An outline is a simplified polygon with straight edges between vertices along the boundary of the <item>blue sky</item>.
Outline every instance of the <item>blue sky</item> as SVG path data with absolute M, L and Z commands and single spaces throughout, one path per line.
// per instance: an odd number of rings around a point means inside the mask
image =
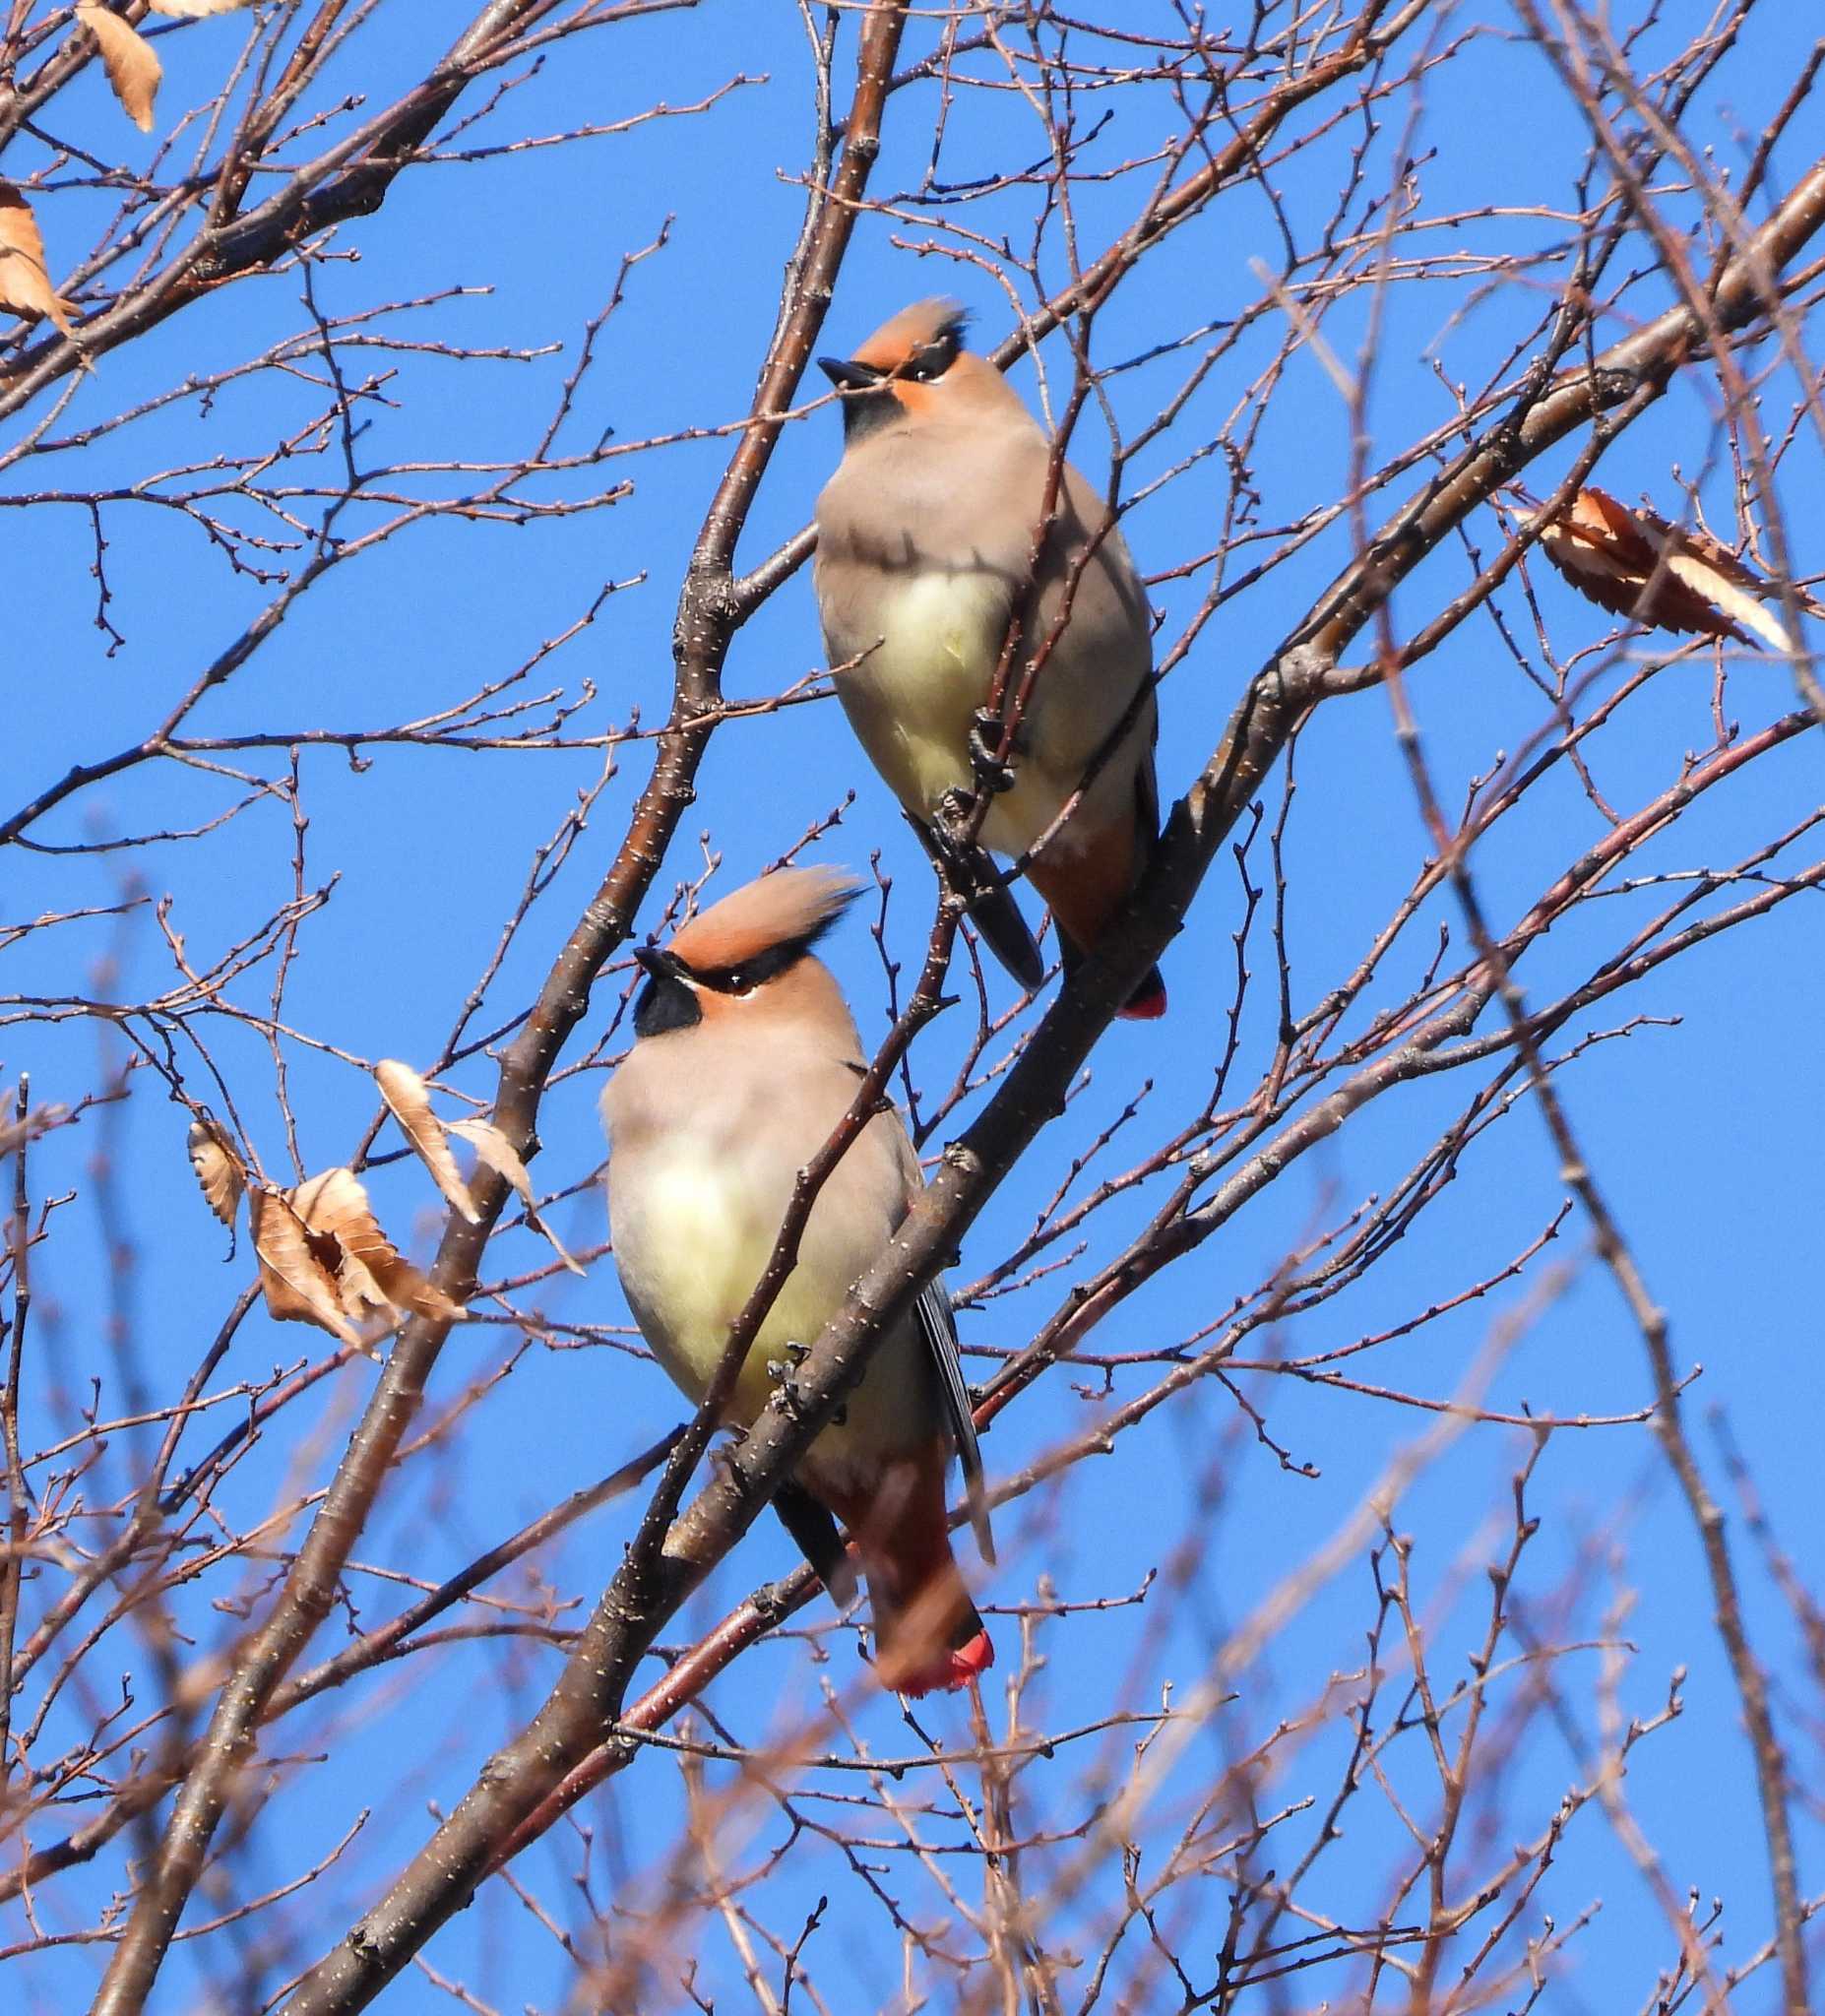
M 808 58 L 798 21 L 784 7 L 687 11 L 561 44 L 474 139 L 612 121 L 746 78 L 702 117 L 401 178 L 380 216 L 347 228 L 314 286 L 336 314 L 457 286 L 487 289 L 399 316 L 398 335 L 561 351 L 528 360 L 375 359 L 395 372 L 362 453 L 392 464 L 512 455 L 538 431 L 624 254 L 668 239 L 634 270 L 559 448 L 732 421 L 746 407 L 801 209 Z M 1821 978 L 1816 902 L 1806 899 L 1679 960 L 1566 1032 L 1655 1020 L 1580 1058 L 1560 1087 L 1683 1365 L 1703 1364 L 1687 1414 L 1721 1492 L 1712 1409 L 1750 1456 L 1769 1518 L 1814 1581 L 1820 1529 L 1812 1446 L 1821 1398 L 1814 1292 L 1818 1140 L 1825 1121 L 1810 1006 Z M 203 734 L 371 726 L 404 722 L 503 676 L 589 610 L 607 582 L 630 583 L 527 683 L 598 695 L 570 724 L 575 735 L 663 719 L 682 564 L 726 453 L 723 439 L 629 455 L 631 496 L 529 528 L 450 520 L 417 527 L 335 572 L 194 719 Z M 1031 1598 L 1042 1576 L 1068 1602 L 1127 1595 L 1198 1536 L 1191 1594 L 1161 1636 L 1160 1605 L 1047 1625 L 1029 1726 L 1067 1727 L 1197 1682 L 1223 1633 L 1349 1519 L 1394 1453 L 1432 1418 L 1363 1396 L 1259 1375 L 1245 1387 L 1307 1478 L 1284 1467 L 1214 1381 L 1003 1517 L 1002 1565 L 982 1594 L 999 1605 Z M 335 890 L 301 933 L 284 1019 L 352 1054 L 427 1060 L 491 954 L 536 850 L 597 780 L 598 748 L 487 754 L 382 748 L 359 772 L 334 749 L 303 757 L 307 880 Z M 1688 1519 L 1643 1428 L 1561 1430 L 1534 1481 L 1542 1528 L 1520 1584 L 1532 1615 L 1584 1578 L 1579 1635 L 1621 1635 L 1623 1713 L 1649 1716 L 1684 1668 L 1685 1713 L 1638 1753 L 1626 1794 L 1670 1880 L 1725 1899 L 1726 1958 L 1738 1962 L 1768 1935 L 1767 1885 L 1738 1713 Z M 0 817 L 70 766 L 136 741 L 262 602 L 188 521 L 144 505 L 110 507 L 109 617 L 128 640 L 110 657 L 94 621 L 87 512 L 8 511 L 7 569 L 16 596 Z M 102 1271 L 96 1157 L 106 1157 L 124 1199 L 119 1228 L 132 1251 L 118 1314 L 155 1391 L 175 1392 L 245 1278 L 189 1184 L 183 1115 L 148 1074 L 127 1102 L 47 1140 L 33 1185 L 76 1195 L 39 1264 L 27 1442 L 47 1441 L 89 1401 L 121 1410 Z M 452 1648 L 365 1681 L 328 1761 L 296 1766 L 277 1794 L 244 1879 L 273 1885 L 298 1874 L 371 1807 L 358 1872 L 338 1866 L 290 1908 L 301 1949 L 274 1959 L 269 1987 L 333 1940 L 517 1727 L 557 1670 L 550 1650 Z M 594 1479 L 677 1418 L 678 1404 L 652 1366 L 614 1350 L 534 1346 L 455 1429 L 439 1480 L 409 1474 L 356 1557 L 434 1578 Z M 908 967 L 929 916 L 928 869 L 829 699 L 720 730 L 643 922 L 716 858 L 731 888 L 842 807 L 808 856 L 894 880 L 888 939 Z M 1355 965 L 1427 849 L 1383 694 L 1321 709 L 1299 742 L 1287 837 L 1288 938 L 1296 1012 Z M 1164 1025 L 1116 1025 L 1080 1096 L 970 1234 L 965 1280 L 989 1268 L 1022 1233 L 1099 1125 L 1145 1102 L 1097 1173 L 1141 1161 L 1206 1097 L 1233 992 L 1240 885 L 1226 855 L 1164 961 L 1173 1010 Z M 1434 77 L 1411 144 L 1445 237 L 1472 253 L 1556 243 L 1582 159 L 1583 126 L 1537 55 L 1505 31 L 1481 36 Z M 1274 1272 L 1288 1252 L 1403 1174 L 1470 1094 L 1464 1074 L 1392 1093 L 1126 1304 L 1093 1350 L 1137 1352 L 1184 1337 Z M 1559 1414 L 1628 1412 L 1651 1392 L 1639 1341 L 1574 1213 L 1551 1253 L 1571 1281 L 1540 1310 L 1508 1285 L 1363 1361 L 1365 1377 L 1420 1395 L 1456 1389 L 1493 1324 L 1526 1310 L 1525 1333 L 1495 1375 L 1488 1404 Z M 1404 1321 L 1502 1267 L 1554 1218 L 1565 1192 L 1539 1117 L 1524 1102 L 1479 1141 L 1439 1202 L 1358 1287 L 1273 1340 L 1306 1354 Z M 290 812 L 276 799 L 206 839 L 127 853 L 7 854 L 0 921 L 168 893 L 174 928 L 198 961 L 219 956 L 291 892 Z M 1369 411 L 1378 461 L 1448 418 L 1448 384 L 1479 386 L 1524 340 L 1543 296 L 1524 285 L 1397 288 L 1382 322 Z M 1442 1670 L 1455 1678 L 1487 1606 L 1522 1431 L 1480 1425 L 1435 1463 L 1398 1511 Z M 1344 526 L 1224 606 L 1161 692 L 1163 794 L 1183 789 L 1214 746 L 1229 707 L 1298 612 L 1349 554 Z M 1172 238 L 1098 321 L 1097 355 L 1110 363 L 1235 314 L 1281 242 L 1265 202 L 1240 188 Z M 1594 1808 L 1579 1817 L 1539 1896 L 1562 1925 L 1601 1899 L 1552 2006 L 1595 2011 L 1639 2005 L 1674 1950 L 1657 1907 Z M 1362 1549 L 1275 1639 L 1162 1795 L 1181 1816 L 1225 1762 L 1357 1664 L 1373 1612 Z M 959 212 L 862 220 L 819 348 L 844 350 L 908 298 L 954 291 L 987 342 L 1009 315 L 987 279 L 957 260 L 918 254 L 947 220 L 1026 243 L 1030 188 Z M 295 427 L 321 402 L 315 387 L 265 373 L 91 449 L 23 464 L 13 489 L 128 482 Z M 1485 621 L 1462 628 L 1408 683 L 1443 797 L 1542 725 L 1543 707 Z M 62 431 L 307 327 L 295 274 L 231 288 L 110 357 L 80 390 Z M 1707 797 L 1632 864 L 1635 872 L 1723 865 L 1806 814 L 1818 799 L 1816 739 L 1801 737 Z M 1338 493 L 1350 461 L 1349 414 L 1310 351 L 1297 352 L 1253 457 L 1265 526 Z M 890 1924 L 825 1851 L 783 1877 L 770 1921 L 788 1937 L 820 1890 L 828 1926 L 806 1949 L 838 2006 L 886 2006 L 901 1973 Z M 1711 743 L 1712 658 L 1669 667 L 1591 745 L 1600 786 L 1631 810 Z M 517 938 L 476 1022 L 491 1028 L 529 997 L 616 846 L 649 763 L 636 740 Z M 13 952 L 0 991 L 146 1000 L 171 983 L 164 944 L 144 906 L 124 921 L 72 925 Z M 431 1947 L 430 1959 L 496 2006 L 556 2007 L 570 1963 L 498 1882 Z M 1603 481 L 1670 504 L 1696 480 L 1728 528 L 1729 470 L 1712 393 L 1682 385 L 1605 460 Z M 1507 922 L 1603 830 L 1574 780 L 1561 774 L 1478 850 L 1479 889 Z M 282 1416 L 222 1489 L 225 1516 L 260 1517 L 290 1478 L 327 1475 L 370 1387 L 357 1364 Z M 1758 18 L 1698 98 L 1689 130 L 1735 159 L 1803 56 L 1801 11 Z M 48 844 L 181 826 L 238 795 L 220 777 L 146 766 L 51 816 Z M 670 1842 L 678 1779 L 651 1756 L 581 1815 L 596 1830 L 598 1898 Z M 809 577 L 790 581 L 739 635 L 724 679 L 735 699 L 783 690 L 822 662 Z M 1091 1250 L 1071 1272 L 961 1316 L 966 1345 L 1016 1349 L 1164 1194 L 1159 1176 L 1092 1222 Z M 286 1045 L 305 1165 L 350 1153 L 375 1109 L 365 1074 L 333 1055 Z M 827 410 L 787 428 L 742 541 L 750 565 L 796 530 L 833 463 L 838 425 Z M 1220 457 L 1164 486 L 1128 517 L 1144 572 L 1165 575 L 1210 547 L 1227 482 Z M 29 1069 L 39 1100 L 79 1098 L 118 1040 L 93 1018 L 0 1027 L 0 1082 Z M 763 1647 L 715 1686 L 711 1706 L 749 1741 L 814 1701 L 801 1640 Z M 1042 152 L 1031 109 L 1011 93 L 957 97 L 942 168 L 956 182 Z M 1364 1794 L 1312 1900 L 1342 1918 L 1373 1910 L 1403 1840 L 1387 1805 Z M 1210 439 L 1283 335 L 1269 318 L 1135 464 L 1130 493 Z M 442 9 L 392 9 L 356 38 L 325 89 L 396 90 L 450 30 Z M 545 1102 L 535 1179 L 582 1184 L 599 1158 L 598 1068 L 564 1077 Z M 992 1473 L 1015 1471 L 1094 1418 L 1101 1403 L 1055 1375 L 995 1424 Z M 1528 1739 L 1482 1856 L 1539 1831 L 1579 1767 L 1542 1727 Z M 1587 906 L 1532 954 L 1521 977 L 1534 999 L 1572 982 L 1626 934 L 1618 910 L 1656 893 Z M 1793 1732 L 1817 1700 L 1788 1616 L 1731 1511 L 1733 1544 Z M 244 1027 L 210 1031 L 262 1160 L 287 1166 L 266 1042 Z M 555 1587 L 592 1601 L 621 1555 L 631 1505 L 596 1514 L 539 1560 Z M 913 190 L 930 152 L 935 87 L 898 94 L 873 192 Z M 166 37 L 166 107 L 195 100 L 242 31 L 220 22 Z M 553 1323 L 625 1323 L 610 1262 L 522 1298 Z M 14 1963 L 20 2007 L 65 2009 L 99 1976 L 94 1947 Z M 1117 94 L 1095 158 L 1114 163 L 1160 144 L 1175 114 L 1163 93 Z M 705 1624 L 792 1554 L 763 1522 L 689 1611 Z M 1335 1722 L 1296 1748 L 1260 1801 L 1325 1800 L 1344 1758 Z M 1131 1737 L 1027 1774 L 1029 1818 L 1080 1811 L 1091 1756 L 1115 1769 Z M 389 1226 L 422 1253 L 436 1199 L 410 1164 L 375 1172 L 372 1191 Z M 91 1922 L 120 1877 L 119 1858 L 60 1878 L 36 1908 L 46 1931 Z M 1772 661 L 1732 657 L 1728 708 L 1747 730 L 1793 706 L 1788 675 Z M 474 1325 L 452 1336 L 430 1397 L 434 1409 L 494 1369 L 512 1333 Z M 859 920 L 832 942 L 865 1037 L 885 1028 L 880 963 Z M 313 1351 L 312 1334 L 254 1315 L 236 1340 L 226 1376 L 253 1378 Z M 1609 621 L 1536 568 L 1539 606 L 1561 656 L 1598 645 Z M 1124 427 L 1153 416 L 1197 346 L 1120 373 L 1109 393 Z M 136 164 L 151 148 L 114 115 L 97 79 L 65 101 L 70 129 Z M 1094 251 L 1124 226 L 1147 184 L 1134 173 L 1080 189 L 1080 230 Z M 1272 1051 L 1272 948 L 1256 928 L 1239 1083 Z M 1435 949 L 1442 900 L 1412 924 L 1365 1004 L 1400 1001 Z M 80 190 L 38 204 L 53 266 L 73 264 L 103 200 Z M 1225 1886 L 1214 1876 L 1179 1893 L 1193 1975 L 1223 1936 Z M 1290 213 L 1328 201 L 1351 136 L 1336 134 L 1282 177 Z M 568 1828 L 526 1858 L 525 1876 L 573 1917 L 578 1836 Z M 1467 576 L 1457 550 L 1423 567 L 1395 601 L 1410 635 Z M 154 2007 L 201 2007 L 235 1956 L 176 1955 Z M 1784 473 L 1802 571 L 1817 515 L 1818 442 L 1803 442 Z M 941 1021 L 915 1056 L 928 1092 L 946 1086 L 968 1032 Z M 567 1244 L 601 1241 L 600 1199 L 587 1190 L 554 1214 Z M 740 1975 L 721 1931 L 703 1930 L 703 1977 L 733 2001 Z M 1574 1654 L 1558 1672 L 1587 1728 L 1602 1655 Z M 878 1752 L 912 1741 L 891 1702 L 860 1710 Z M 1155 589 L 1175 636 L 1208 574 Z M 1093 414 L 1073 456 L 1101 478 L 1107 437 Z M 1423 1758 L 1397 1752 L 1392 1775 L 1426 1806 Z M 857 1673 L 852 1643 L 836 1633 L 825 1671 L 841 1686 Z M 1094 1885 L 1068 1929 L 1099 1923 L 1115 1878 Z M 364 1623 L 390 1612 L 398 1593 L 358 1580 Z M 1326 322 L 1350 356 L 1366 296 Z M 625 976 L 598 984 L 586 1036 L 595 1040 Z M 1375 157 L 1369 186 L 1385 188 L 1405 99 Z M 960 1704 L 921 1715 L 923 1727 L 961 1743 Z M 425 1979 L 395 1989 L 398 2007 L 443 2006 Z M 1644 648 L 1626 643 L 1599 674 L 1608 692 Z M 505 1235 L 503 1269 L 535 1264 L 525 1231 Z M 1778 431 L 1794 394 L 1777 374 L 1764 417 Z M 102 1654 L 107 1680 L 144 1658 L 136 1642 Z M 1742 1992 L 1745 2009 L 1776 2006 L 1771 1970 Z M 480 1059 L 454 1082 L 485 1097 L 493 1072 Z M 197 1598 L 196 1631 L 214 1643 L 222 1617 Z M 114 1441 L 111 1489 L 144 1439 Z M 1651 50 L 1696 31 L 1681 6 Z M 1822 1844 L 1800 1810 L 1803 1879 Z M 1502 608 L 1531 644 L 1528 608 L 1512 590 Z M 539 494 L 582 494 L 591 478 L 544 479 Z M 309 1717 L 278 1746 L 313 1754 Z

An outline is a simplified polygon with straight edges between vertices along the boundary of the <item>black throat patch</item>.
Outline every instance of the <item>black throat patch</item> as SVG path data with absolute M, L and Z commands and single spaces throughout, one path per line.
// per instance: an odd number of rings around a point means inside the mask
M 877 432 L 901 416 L 901 407 L 888 381 L 864 392 L 846 392 L 841 403 L 846 446 L 851 446 Z
M 692 987 L 675 974 L 662 974 L 650 978 L 638 997 L 634 1012 L 635 1035 L 642 1040 L 697 1025 L 702 1019 L 702 1012 Z

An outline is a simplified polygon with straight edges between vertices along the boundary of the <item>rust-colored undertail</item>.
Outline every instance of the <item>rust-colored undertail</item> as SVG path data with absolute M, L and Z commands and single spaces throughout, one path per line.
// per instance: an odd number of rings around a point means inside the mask
M 1120 821 L 1090 837 L 1084 847 L 1068 853 L 1056 848 L 1044 851 L 1030 865 L 1029 879 L 1050 909 L 1060 933 L 1060 953 L 1068 976 L 1122 914 L 1130 899 L 1144 859 L 1144 844 L 1138 825 Z M 1166 1011 L 1166 990 L 1158 967 L 1151 969 L 1118 1012 L 1127 1019 L 1157 1019 Z
M 865 1492 L 822 1493 L 852 1534 L 871 1601 L 876 1643 L 875 1666 L 884 1685 L 912 1697 L 964 1687 L 993 1664 L 993 1648 L 951 1552 L 944 1484 L 950 1452 L 940 1441 L 916 1456 L 888 1463 L 874 1488 Z

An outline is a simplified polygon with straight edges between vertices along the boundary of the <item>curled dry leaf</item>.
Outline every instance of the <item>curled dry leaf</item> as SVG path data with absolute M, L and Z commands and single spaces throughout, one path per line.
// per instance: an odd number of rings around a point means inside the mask
M 290 1194 L 293 1207 L 312 1235 L 312 1245 L 335 1278 L 342 1306 L 352 1317 L 373 1311 L 389 1318 L 411 1311 L 446 1321 L 462 1320 L 467 1312 L 400 1255 L 374 1218 L 365 1188 L 347 1167 L 334 1167 L 309 1180 Z
M 412 1069 L 399 1060 L 387 1059 L 375 1065 L 374 1076 L 386 1103 L 436 1183 L 439 1190 L 469 1223 L 478 1223 L 480 1216 L 472 1202 L 448 1142 L 445 1127 L 432 1110 L 426 1082 Z
M 344 1313 L 336 1275 L 329 1269 L 287 1194 L 261 1186 L 250 1197 L 250 1218 L 260 1282 L 268 1309 L 275 1320 L 309 1321 L 371 1356 L 376 1355 Z
M 181 19 L 199 19 L 240 10 L 252 4 L 252 0 L 148 0 L 150 11 L 163 16 Z
M 151 132 L 154 122 L 154 102 L 163 70 L 157 54 L 136 32 L 133 27 L 96 0 L 81 0 L 75 11 L 77 20 L 96 40 L 109 84 L 124 111 L 142 132 Z
M 188 1155 L 209 1208 L 222 1224 L 231 1228 L 246 1185 L 246 1170 L 224 1133 L 213 1117 L 194 1120 L 187 1133 Z
M 1645 625 L 1751 643 L 1751 633 L 1779 652 L 1794 649 L 1786 629 L 1760 599 L 1774 589 L 1717 540 L 1704 534 L 1679 528 L 1647 508 L 1631 509 L 1598 487 L 1581 489 L 1567 511 L 1541 532 L 1540 549 L 1568 581 L 1597 605 Z
M 485 1120 L 468 1119 L 450 1123 L 448 1131 L 470 1142 L 480 1160 L 506 1178 L 522 1202 L 529 1224 L 549 1242 L 560 1261 L 571 1273 L 584 1277 L 587 1271 L 568 1251 L 535 1211 L 529 1173 L 524 1163 L 500 1129 Z
M 307 1320 L 375 1356 L 353 1323 L 376 1313 L 390 1323 L 412 1311 L 444 1321 L 462 1320 L 467 1312 L 400 1255 L 374 1218 L 366 1191 L 349 1169 L 338 1166 L 312 1177 L 290 1192 L 257 1188 L 250 1207 L 262 1286 L 269 1311 L 278 1320 Z
M 48 317 L 62 334 L 70 335 L 72 326 L 68 307 L 50 284 L 42 239 L 31 211 L 16 185 L 0 179 L 0 304 L 18 314 Z

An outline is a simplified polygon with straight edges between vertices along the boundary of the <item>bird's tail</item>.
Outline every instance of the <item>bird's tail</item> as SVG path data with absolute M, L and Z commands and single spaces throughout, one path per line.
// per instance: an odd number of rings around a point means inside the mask
M 993 1664 L 993 1649 L 950 1546 L 944 1485 L 949 1453 L 941 1442 L 919 1455 L 888 1464 L 872 1489 L 843 1496 L 825 1492 L 853 1535 L 871 1600 L 876 1643 L 875 1666 L 886 1687 L 911 1696 L 964 1687 Z
M 979 889 L 970 900 L 969 914 L 975 928 L 1009 974 L 1029 992 L 1036 991 L 1044 979 L 1044 959 L 1010 890 L 996 883 Z
M 1157 966 L 1149 971 L 1118 1012 L 1122 1018 L 1144 1020 L 1158 1019 L 1165 1014 L 1167 1005 L 1166 987 L 1163 976 Z
M 1010 889 L 1001 879 L 990 857 L 978 847 L 962 848 L 942 839 L 934 829 L 918 818 L 910 821 L 940 871 L 967 895 L 969 915 L 978 934 L 1013 978 L 1029 992 L 1036 991 L 1043 982 L 1045 968 L 1043 956 Z

